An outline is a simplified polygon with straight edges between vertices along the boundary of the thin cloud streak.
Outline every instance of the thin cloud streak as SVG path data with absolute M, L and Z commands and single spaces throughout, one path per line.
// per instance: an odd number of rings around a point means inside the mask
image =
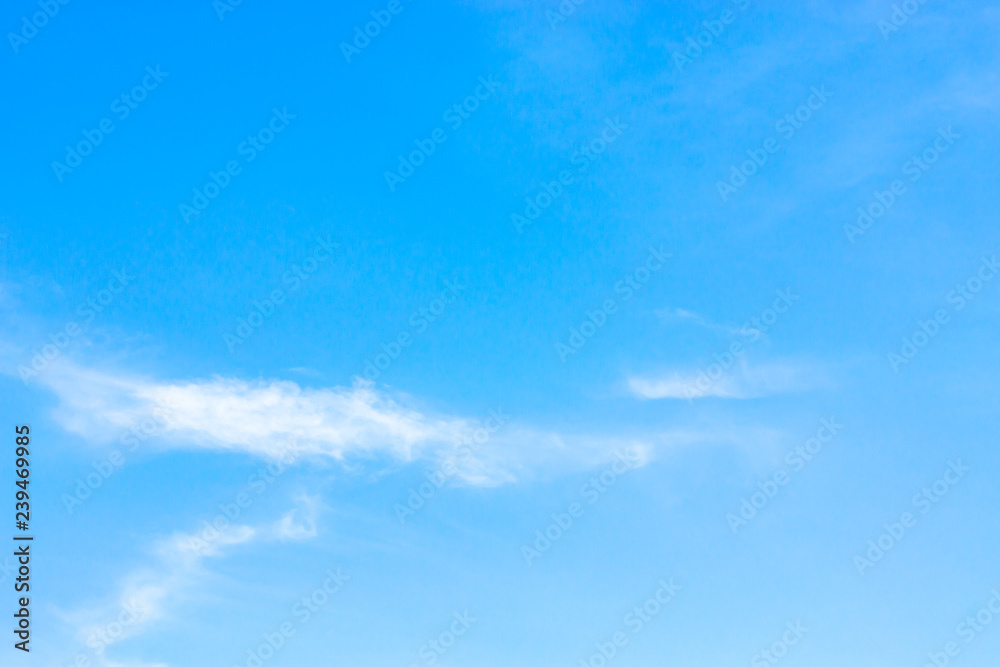
M 648 400 L 672 399 L 686 400 L 710 398 L 745 400 L 790 393 L 795 393 L 815 388 L 823 384 L 823 380 L 813 368 L 787 363 L 752 366 L 744 361 L 734 368 L 724 371 L 717 365 L 720 373 L 711 368 L 699 371 L 674 372 L 658 377 L 630 377 L 627 381 L 630 392 L 638 398 Z

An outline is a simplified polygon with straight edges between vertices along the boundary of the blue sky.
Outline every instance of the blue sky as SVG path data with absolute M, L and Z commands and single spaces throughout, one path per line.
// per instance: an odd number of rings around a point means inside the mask
M 520 2 L 174 3 L 129 5 L 15 1 L 4 8 L 4 177 L 0 183 L 0 380 L 5 428 L 32 427 L 33 656 L 6 646 L 3 664 L 68 666 L 239 665 L 775 665 L 994 664 L 1000 652 L 1000 600 L 997 425 L 998 228 L 997 9 L 985 3 L 702 3 Z M 15 604 L 9 557 L 0 563 L 5 610 Z M 0 470 L 12 480 L 15 455 L 7 453 Z

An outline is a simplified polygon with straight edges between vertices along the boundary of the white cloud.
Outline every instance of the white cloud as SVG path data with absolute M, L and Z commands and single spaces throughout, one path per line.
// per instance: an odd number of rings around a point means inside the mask
M 371 383 L 360 380 L 351 388 L 304 389 L 292 381 L 247 381 L 217 377 L 207 380 L 167 383 L 100 373 L 65 362 L 54 365 L 38 378 L 58 395 L 62 404 L 53 416 L 68 430 L 92 439 L 108 438 L 108 428 L 124 430 L 158 415 L 165 423 L 161 431 L 172 439 L 207 448 L 239 450 L 272 460 L 282 455 L 282 444 L 293 440 L 296 455 L 324 455 L 339 459 L 350 453 L 385 452 L 404 460 L 412 459 L 415 450 L 431 441 L 456 439 L 474 425 L 462 419 L 434 419 L 405 407 L 375 389 Z
M 636 396 L 643 399 L 680 399 L 689 400 L 705 398 L 745 399 L 758 398 L 778 394 L 799 392 L 816 387 L 822 381 L 813 368 L 789 363 L 782 363 L 752 366 L 744 360 L 728 370 L 722 370 L 718 364 L 701 371 L 673 372 L 662 376 L 650 377 L 632 377 L 628 379 L 629 390 Z
M 488 486 L 515 481 L 542 468 L 557 468 L 562 471 L 599 465 L 611 459 L 615 450 L 626 446 L 648 450 L 671 437 L 662 433 L 646 440 L 617 437 L 562 435 L 508 422 L 495 433 L 483 429 L 491 421 L 452 416 L 436 416 L 412 407 L 413 401 L 405 396 L 390 396 L 370 383 L 359 379 L 354 386 L 310 389 L 289 381 L 249 381 L 218 377 L 180 382 L 164 382 L 99 372 L 59 359 L 35 380 L 54 392 L 60 400 L 53 417 L 68 430 L 90 440 L 112 442 L 137 425 L 146 423 L 162 448 L 200 448 L 246 453 L 268 460 L 328 457 L 346 463 L 388 456 L 393 461 L 408 462 L 418 458 L 454 462 L 458 470 L 455 478 L 469 484 Z M 473 455 L 462 444 L 472 444 Z

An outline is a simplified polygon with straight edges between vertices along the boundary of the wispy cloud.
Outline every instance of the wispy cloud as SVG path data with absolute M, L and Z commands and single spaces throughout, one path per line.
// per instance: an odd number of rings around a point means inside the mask
M 304 388 L 293 382 L 281 380 L 250 381 L 219 377 L 178 382 L 166 382 L 84 368 L 62 359 L 35 380 L 60 398 L 53 417 L 64 429 L 99 443 L 154 415 L 160 424 L 157 439 L 163 448 L 200 448 L 243 453 L 270 460 L 330 458 L 348 464 L 366 461 L 410 462 L 418 458 L 451 463 L 457 468 L 456 479 L 470 485 L 490 486 L 512 482 L 543 470 L 569 471 L 605 464 L 622 446 L 642 450 L 647 460 L 656 447 L 677 440 L 670 432 L 636 436 L 561 434 L 511 422 L 470 455 L 468 445 L 479 442 L 489 419 L 431 414 L 414 406 L 412 397 L 387 394 L 368 381 L 358 379 L 352 387 Z
M 237 548 L 248 546 L 252 543 L 312 539 L 317 533 L 315 521 L 318 505 L 318 499 L 305 496 L 298 498 L 298 505 L 277 520 L 257 526 L 228 524 L 221 528 L 209 526 L 192 533 L 177 532 L 152 544 L 152 564 L 127 572 L 117 584 L 117 593 L 107 599 L 74 611 L 60 613 L 63 620 L 75 627 L 77 640 L 93 652 L 99 665 L 110 667 L 120 664 L 107 659 L 105 652 L 108 647 L 145 632 L 158 621 L 170 616 L 172 611 L 207 574 L 205 560 L 223 558 Z
M 270 538 L 281 541 L 296 541 L 314 538 L 317 534 L 316 519 L 320 503 L 319 498 L 303 495 L 298 498 L 299 506 L 289 511 L 271 527 Z
M 680 308 L 656 310 L 656 315 L 662 319 L 669 322 L 682 322 L 697 325 L 718 332 L 726 334 L 735 334 L 740 332 L 740 328 L 715 323 L 698 313 Z
M 759 398 L 772 395 L 799 392 L 820 386 L 825 381 L 813 367 L 790 363 L 776 363 L 754 366 L 742 361 L 724 372 L 718 364 L 699 371 L 676 371 L 657 376 L 634 377 L 628 378 L 628 386 L 632 394 L 643 399 L 682 399 L 687 400 L 704 398 L 745 399 Z

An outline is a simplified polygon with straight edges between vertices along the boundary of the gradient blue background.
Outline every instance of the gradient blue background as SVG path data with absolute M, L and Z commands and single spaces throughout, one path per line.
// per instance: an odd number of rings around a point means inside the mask
M 178 3 L 69 3 L 18 52 L 0 46 L 5 91 L 0 206 L 4 425 L 32 424 L 36 540 L 33 656 L 2 646 L 3 664 L 68 665 L 82 649 L 69 613 L 111 596 L 123 574 L 150 563 L 150 544 L 177 531 L 190 532 L 232 498 L 260 462 L 246 454 L 144 447 L 82 507 L 69 516 L 60 499 L 107 449 L 60 427 L 52 418 L 59 401 L 42 385 L 22 382 L 16 371 L 123 265 L 136 278 L 64 354 L 82 367 L 181 381 L 213 377 L 293 381 L 304 387 L 346 386 L 455 275 L 467 289 L 378 379 L 379 388 L 407 393 L 428 410 L 479 416 L 499 406 L 519 421 L 566 433 L 624 434 L 674 429 L 710 434 L 696 445 L 666 448 L 619 483 L 529 569 L 519 550 L 602 469 L 552 466 L 495 488 L 448 484 L 411 522 L 401 526 L 392 509 L 430 468 L 425 462 L 297 465 L 246 512 L 249 523 L 275 519 L 299 492 L 318 495 L 326 507 L 313 541 L 253 545 L 214 560 L 164 617 L 109 650 L 106 665 L 238 665 L 333 568 L 342 567 L 352 580 L 267 665 L 405 665 L 463 609 L 480 620 L 440 664 L 578 665 L 668 576 L 684 589 L 614 660 L 619 665 L 745 665 L 799 618 L 811 630 L 781 663 L 808 665 L 922 665 L 1000 585 L 997 428 L 999 281 L 993 282 L 898 374 L 885 358 L 1000 246 L 998 226 L 998 10 L 988 3 L 928 3 L 886 40 L 877 24 L 892 14 L 891 2 L 803 3 L 618 3 L 589 0 L 555 27 L 545 18 L 556 2 L 412 2 L 348 65 L 339 46 L 384 3 L 243 3 L 220 21 L 210 1 Z M 642 400 L 628 389 L 628 379 L 702 370 L 738 336 L 728 332 L 770 305 L 776 289 L 790 289 L 802 298 L 747 355 L 749 365 L 784 364 L 812 379 L 803 386 L 741 399 Z M 831 415 L 846 427 L 745 529 L 733 536 L 724 517 Z M 534 224 L 518 235 L 509 217 L 612 117 L 630 126 Z M 859 576 L 852 559 L 958 458 L 973 469 L 876 567 Z M 555 347 L 647 257 L 649 245 L 669 249 L 673 258 L 582 350 L 562 363 Z M 298 116 L 194 222 L 177 211 L 278 107 Z M 842 228 L 949 125 L 962 137 L 856 244 L 849 243 Z M 328 234 L 341 248 L 245 343 L 230 353 L 222 337 Z M 832 97 L 735 196 L 721 203 L 716 184 L 821 84 Z M 502 85 L 406 182 L 390 193 L 383 175 L 489 74 Z M 110 104 L 158 64 L 170 76 L 60 184 L 50 165 L 110 112 Z M 688 37 L 729 7 L 737 19 L 682 72 L 673 63 Z M 993 665 L 1000 654 L 1000 626 L 964 646 L 954 665 Z M 18 0 L 0 11 L 0 28 L 13 32 L 38 5 Z M 669 315 L 677 309 L 696 313 L 715 328 Z M 5 617 L 15 601 L 7 578 L 0 601 Z M 13 477 L 13 453 L 0 460 L 3 480 Z

